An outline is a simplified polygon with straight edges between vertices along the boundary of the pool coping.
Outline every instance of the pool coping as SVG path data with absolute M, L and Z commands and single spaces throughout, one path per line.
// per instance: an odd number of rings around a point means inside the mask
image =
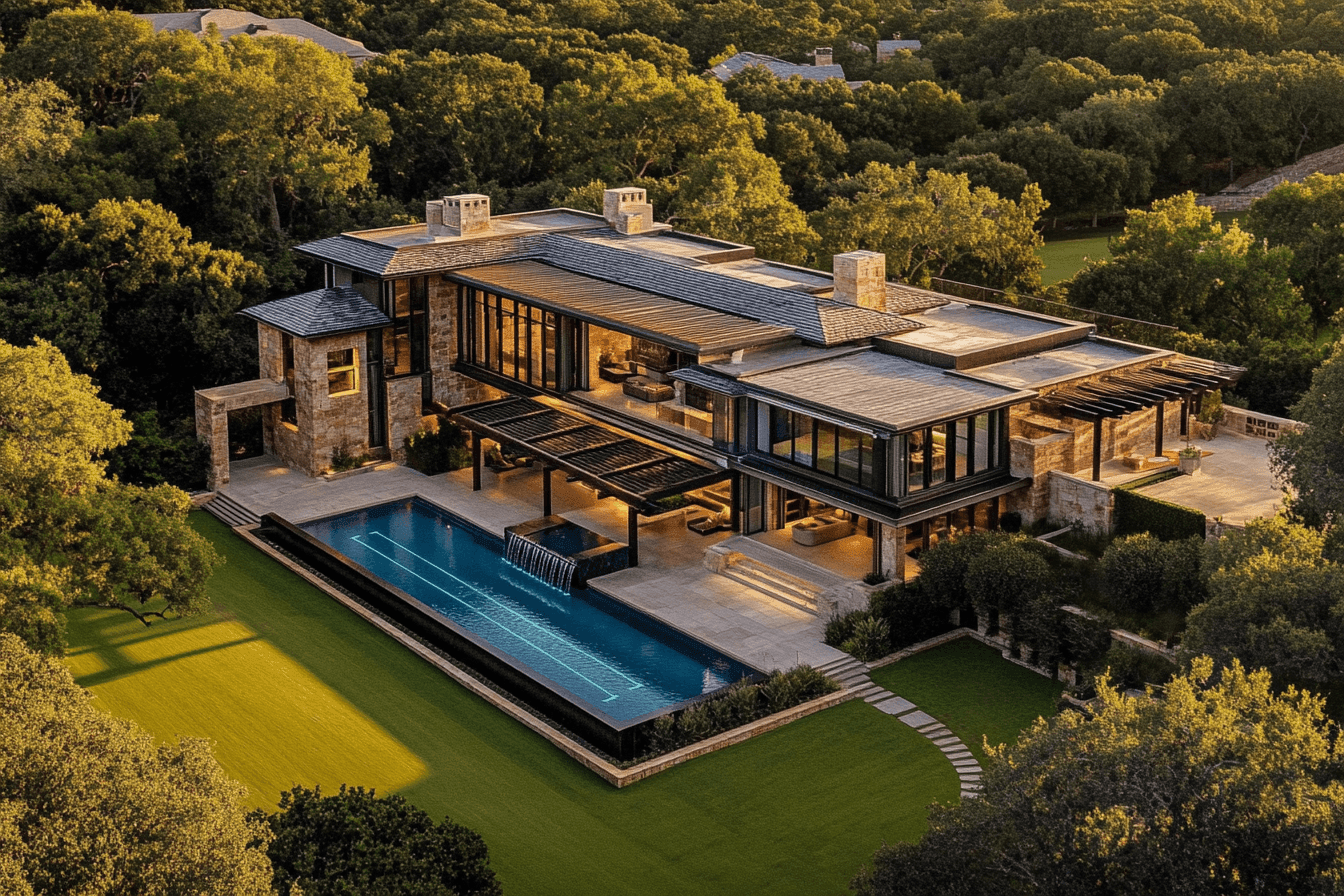
M 740 743 L 789 723 L 857 697 L 860 691 L 843 687 L 839 690 L 625 769 L 611 763 L 576 740 L 504 697 L 382 617 L 256 536 L 257 524 L 232 528 L 243 539 L 302 578 L 474 694 L 529 728 L 616 788 L 624 787 L 703 755 Z

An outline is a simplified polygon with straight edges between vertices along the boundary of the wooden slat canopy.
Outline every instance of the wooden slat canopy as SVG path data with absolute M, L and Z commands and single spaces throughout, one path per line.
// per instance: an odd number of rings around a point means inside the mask
M 660 499 L 730 479 L 729 471 L 652 446 L 618 429 L 560 410 L 530 398 L 512 397 L 459 408 L 449 419 L 474 433 L 515 448 L 538 459 L 548 467 L 562 470 L 601 491 L 612 494 L 641 511 L 654 512 L 653 504 Z

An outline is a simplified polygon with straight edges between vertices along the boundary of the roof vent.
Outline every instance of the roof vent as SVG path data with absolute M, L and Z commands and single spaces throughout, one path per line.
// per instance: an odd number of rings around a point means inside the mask
M 833 51 L 831 47 L 817 47 L 814 52 L 814 62 L 815 66 L 827 66 L 832 64 L 833 60 Z
M 639 188 L 627 187 L 604 190 L 603 213 L 608 223 L 617 231 L 624 234 L 635 234 L 649 231 L 653 226 L 653 206 L 647 202 L 646 190 Z
M 481 194 L 461 194 L 426 203 L 426 217 L 428 233 L 432 237 L 467 236 L 488 232 L 490 228 L 490 198 Z
M 886 311 L 885 254 L 862 250 L 833 256 L 834 300 L 879 311 Z

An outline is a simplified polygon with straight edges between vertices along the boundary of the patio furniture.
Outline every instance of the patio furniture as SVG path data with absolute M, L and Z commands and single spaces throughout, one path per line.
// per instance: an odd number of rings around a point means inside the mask
M 655 382 L 644 376 L 632 376 L 624 381 L 622 387 L 624 394 L 638 399 L 645 402 L 658 402 L 672 399 L 675 393 L 671 386 Z
M 841 518 L 833 514 L 810 517 L 794 524 L 792 531 L 792 538 L 795 543 L 806 546 L 815 546 L 827 543 L 853 534 L 855 530 L 854 524 L 847 517 Z M 836 515 L 845 511 L 834 511 Z
M 628 363 L 627 365 L 607 366 L 603 366 L 599 368 L 599 377 L 603 380 L 615 383 L 622 383 L 634 375 L 633 371 L 629 369 Z
M 688 529 L 702 535 L 708 535 L 715 532 L 731 528 L 731 507 L 724 506 L 723 508 L 707 516 L 691 520 L 687 524 Z

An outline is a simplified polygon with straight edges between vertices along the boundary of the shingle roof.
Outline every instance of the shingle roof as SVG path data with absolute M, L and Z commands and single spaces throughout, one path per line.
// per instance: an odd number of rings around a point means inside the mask
M 708 70 L 719 80 L 726 81 L 748 67 L 761 67 L 767 69 L 777 78 L 784 80 L 796 75 L 807 80 L 824 81 L 833 78 L 845 79 L 845 75 L 841 66 L 837 64 L 819 66 L 793 63 L 771 56 L 748 52 L 741 52 Z
M 202 37 L 212 24 L 217 28 L 221 39 L 226 40 L 240 34 L 251 34 L 257 36 L 282 35 L 314 43 L 331 52 L 347 56 L 358 64 L 380 55 L 366 48 L 361 42 L 339 36 L 300 18 L 271 19 L 254 13 L 238 10 L 205 8 L 179 13 L 140 14 L 136 16 L 150 22 L 156 31 L 188 31 Z
M 798 336 L 810 342 L 829 345 L 916 329 L 922 325 L 897 315 L 872 310 L 797 291 L 768 286 L 638 253 L 612 248 L 584 239 L 582 234 L 547 234 L 543 239 L 545 261 L 557 267 L 634 288 L 652 290 L 666 296 L 765 323 L 792 328 Z
M 355 290 L 349 287 L 335 287 L 308 292 L 246 308 L 239 313 L 298 337 L 309 338 L 345 332 L 385 327 L 391 324 L 391 320 Z

